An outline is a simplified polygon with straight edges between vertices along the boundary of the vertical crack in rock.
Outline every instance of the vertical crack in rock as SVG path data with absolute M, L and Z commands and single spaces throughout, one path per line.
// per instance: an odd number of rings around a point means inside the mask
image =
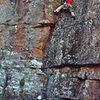
M 8 77 L 9 71 L 8 70 L 8 66 L 4 66 L 7 67 L 5 69 L 6 73 L 6 77 L 3 89 L 2 99 L 0 100 L 5 100 L 4 97 L 5 99 L 5 94 L 6 88 L 8 85 Z

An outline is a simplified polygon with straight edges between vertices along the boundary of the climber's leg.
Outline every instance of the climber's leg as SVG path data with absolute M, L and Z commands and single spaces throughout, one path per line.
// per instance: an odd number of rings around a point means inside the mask
M 69 10 L 71 14 L 71 16 L 75 19 L 76 19 L 75 14 L 72 9 L 73 8 L 69 8 Z
M 64 6 L 64 4 L 60 6 L 55 10 L 52 12 L 57 13 L 64 7 Z

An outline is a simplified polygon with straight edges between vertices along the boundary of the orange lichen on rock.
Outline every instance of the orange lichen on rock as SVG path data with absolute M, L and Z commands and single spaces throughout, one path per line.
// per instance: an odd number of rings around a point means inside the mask
M 44 75 L 39 74 L 41 75 L 39 75 L 38 73 L 38 77 L 40 78 L 40 83 L 44 83 L 45 78 Z
M 13 53 L 14 52 L 18 52 L 18 53 L 22 52 L 21 47 L 20 46 L 16 46 L 12 48 Z
M 34 33 L 35 38 L 33 40 L 33 47 L 43 50 L 43 49 L 48 38 L 50 33 L 50 27 L 41 27 L 43 28 L 39 27 L 41 28 L 35 28 L 35 35 Z
M 42 50 L 35 48 L 31 49 L 30 49 L 33 53 L 34 55 L 38 56 L 42 56 L 43 54 Z

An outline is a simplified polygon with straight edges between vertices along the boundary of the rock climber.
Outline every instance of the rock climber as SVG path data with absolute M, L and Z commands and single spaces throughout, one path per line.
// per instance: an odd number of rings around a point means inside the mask
M 54 13 L 57 13 L 61 10 L 65 12 L 70 12 L 72 17 L 75 19 L 75 15 L 72 9 L 72 4 L 71 6 L 72 0 L 67 0 L 64 2 L 65 3 L 60 6 L 55 10 L 54 9 Z

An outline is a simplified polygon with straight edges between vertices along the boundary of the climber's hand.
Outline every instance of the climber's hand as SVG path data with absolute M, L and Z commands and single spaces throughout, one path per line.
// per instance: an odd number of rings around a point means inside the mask
M 65 5 L 68 3 L 64 2 L 64 6 Z

